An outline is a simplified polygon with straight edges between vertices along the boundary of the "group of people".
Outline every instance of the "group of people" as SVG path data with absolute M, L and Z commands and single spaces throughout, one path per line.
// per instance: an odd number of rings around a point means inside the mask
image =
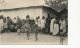
M 0 33 L 14 31 L 12 30 L 16 31 L 17 29 L 17 27 L 20 27 L 18 25 L 22 24 L 19 22 L 21 21 L 17 21 L 21 19 L 18 17 L 20 16 L 17 16 L 17 20 L 16 21 L 16 17 L 15 16 L 13 21 L 9 16 L 7 17 L 0 16 Z M 20 24 L 19 24 L 19 23 L 20 23 Z
M 27 14 L 26 19 L 25 19 L 20 20 L 22 19 L 18 16 L 13 18 L 15 19 L 13 20 L 11 20 L 11 18 L 9 16 L 7 17 L 0 16 L 0 33 L 3 32 L 9 32 L 13 31 L 18 33 L 16 34 L 20 34 L 20 32 L 26 32 L 27 33 L 27 37 L 29 40 L 29 36 L 30 32 L 34 32 L 35 33 L 36 41 L 37 39 L 38 32 L 47 33 L 54 35 L 60 34 L 60 37 L 62 33 L 63 34 L 67 32 L 67 24 L 66 19 L 67 18 L 63 17 L 59 19 L 56 19 L 56 16 L 52 17 L 49 16 L 49 14 L 47 18 L 44 16 L 43 15 L 41 19 L 40 16 L 36 17 L 36 19 L 30 19 L 30 16 L 28 15 Z M 63 35 L 62 34 L 62 36 L 63 36 Z

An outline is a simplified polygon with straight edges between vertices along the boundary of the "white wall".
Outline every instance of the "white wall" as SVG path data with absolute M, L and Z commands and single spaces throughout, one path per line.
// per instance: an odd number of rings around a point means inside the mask
M 33 7 L 29 8 L 25 8 L 16 10 L 11 10 L 0 12 L 0 15 L 6 16 L 4 17 L 10 16 L 12 20 L 14 17 L 20 16 L 21 19 L 25 19 L 27 15 L 30 15 L 31 18 L 36 18 L 38 16 L 42 16 L 42 8 L 40 7 Z

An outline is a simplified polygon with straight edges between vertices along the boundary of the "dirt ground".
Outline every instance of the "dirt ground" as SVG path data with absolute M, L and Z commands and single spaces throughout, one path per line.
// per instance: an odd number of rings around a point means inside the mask
M 10 32 L 8 33 L 4 33 L 0 34 L 0 44 L 3 45 L 3 44 L 6 45 L 46 45 L 44 44 L 49 45 L 60 45 L 60 40 L 59 36 L 54 36 L 47 34 L 38 33 L 38 41 L 35 41 L 35 36 L 32 32 L 30 35 L 30 40 L 27 39 L 27 37 L 26 33 L 21 33 L 20 35 L 16 35 L 18 34 L 14 32 Z M 68 43 L 68 37 L 65 37 L 64 41 L 63 42 L 64 45 L 67 45 Z

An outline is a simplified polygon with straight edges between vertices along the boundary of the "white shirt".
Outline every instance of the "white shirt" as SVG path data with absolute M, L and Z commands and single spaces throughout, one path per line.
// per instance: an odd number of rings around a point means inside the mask
M 3 19 L 0 19 L 0 25 L 4 24 L 3 23 Z
M 41 22 L 41 28 L 45 28 L 45 23 L 46 23 L 45 19 L 42 19 Z
M 3 19 L 0 19 L 0 28 L 3 28 Z
M 38 26 L 39 28 L 41 24 L 41 20 L 39 19 L 38 19 Z
M 61 21 L 60 22 L 60 29 L 64 30 L 62 31 L 65 32 L 66 32 L 66 24 L 65 20 Z
M 60 29 L 63 29 L 66 25 L 66 24 L 65 20 L 61 21 L 60 22 Z
M 17 20 L 13 20 L 13 23 L 17 23 Z

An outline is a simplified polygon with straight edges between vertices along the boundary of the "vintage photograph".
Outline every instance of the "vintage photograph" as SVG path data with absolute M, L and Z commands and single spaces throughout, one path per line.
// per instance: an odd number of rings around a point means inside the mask
M 0 0 L 0 45 L 68 45 L 68 0 Z

